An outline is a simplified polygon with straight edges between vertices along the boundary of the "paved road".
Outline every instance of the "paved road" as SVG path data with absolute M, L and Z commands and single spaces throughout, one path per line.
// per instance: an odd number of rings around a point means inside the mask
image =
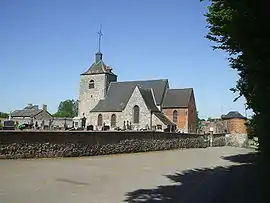
M 218 198 L 224 198 L 220 193 L 228 183 L 226 180 L 230 179 L 231 171 L 236 171 L 237 176 L 243 174 L 241 164 L 245 164 L 246 160 L 229 158 L 240 154 L 244 155 L 253 152 L 253 150 L 227 147 L 219 148 L 193 149 L 119 155 L 81 158 L 38 159 L 24 160 L 0 160 L 0 203 L 94 203 L 145 202 L 211 202 L 219 202 Z

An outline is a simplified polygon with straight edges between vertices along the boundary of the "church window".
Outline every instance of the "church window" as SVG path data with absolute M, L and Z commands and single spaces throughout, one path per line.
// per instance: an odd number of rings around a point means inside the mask
M 178 113 L 175 109 L 173 112 L 173 122 L 177 122 L 178 118 Z
M 94 80 L 90 80 L 89 85 L 89 89 L 95 88 L 94 87 Z
M 116 127 L 116 115 L 114 114 L 112 114 L 111 119 L 111 127 Z
M 98 120 L 97 124 L 98 126 L 102 126 L 103 121 L 102 116 L 100 113 L 98 116 Z
M 133 123 L 139 123 L 140 111 L 139 106 L 135 105 L 133 108 Z

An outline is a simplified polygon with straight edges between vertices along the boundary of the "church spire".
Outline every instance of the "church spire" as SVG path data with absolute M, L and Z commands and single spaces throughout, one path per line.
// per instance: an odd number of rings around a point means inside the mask
M 98 48 L 98 52 L 96 54 L 96 63 L 97 63 L 102 60 L 102 54 L 100 50 L 101 44 L 101 39 L 103 35 L 102 30 L 102 25 L 100 25 L 100 29 L 99 32 L 97 32 L 99 39 Z

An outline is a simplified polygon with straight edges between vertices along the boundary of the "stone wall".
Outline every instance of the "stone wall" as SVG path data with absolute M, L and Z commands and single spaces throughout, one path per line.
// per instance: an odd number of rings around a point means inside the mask
M 38 131 L 0 131 L 0 158 L 9 158 L 11 159 L 22 158 L 67 157 L 105 155 L 110 154 L 143 152 L 165 150 L 191 148 L 202 148 L 209 147 L 210 143 L 207 135 L 185 134 L 157 132 L 111 132 L 63 131 L 50 131 L 46 132 Z M 220 134 L 213 136 L 213 147 L 223 146 L 246 147 L 248 142 L 247 135 L 240 134 L 238 135 L 228 135 Z
M 248 147 L 248 138 L 247 134 L 227 134 L 225 137 L 226 141 L 226 145 L 236 147 Z
M 152 129 L 155 129 L 157 131 L 165 131 L 163 130 L 167 128 L 167 125 L 166 125 L 162 122 L 160 120 L 155 114 L 152 114 Z M 161 129 L 157 128 L 160 127 L 161 127 Z
M 94 75 L 81 75 L 80 82 L 80 86 L 79 105 L 79 111 L 78 116 L 82 118 L 84 113 L 86 117 L 88 121 L 90 117 L 89 114 L 89 110 L 90 110 L 95 107 L 99 100 L 104 99 L 106 90 L 105 91 L 106 85 L 106 75 L 104 74 L 98 74 Z M 89 83 L 92 79 L 94 82 L 94 88 L 89 89 Z
M 214 147 L 218 147 L 225 146 L 226 144 L 226 136 L 225 138 L 224 134 L 215 134 L 217 135 L 213 135 L 213 141 L 212 146 Z
M 138 88 L 139 87 L 136 87 L 133 92 L 127 104 L 124 109 L 122 114 L 122 118 L 124 118 L 132 122 L 133 128 L 135 130 L 143 129 L 147 129 L 147 126 L 150 127 L 151 114 L 147 106 L 146 105 L 144 100 Z M 133 109 L 136 104 L 139 108 L 139 123 L 134 123 L 133 120 Z M 121 124 L 123 121 L 122 119 L 122 121 Z
M 154 132 L 58 132 L 47 132 L 21 131 L 15 132 L 9 131 L 11 132 L 0 132 L 0 156 L 3 158 L 31 158 L 54 157 L 83 156 L 103 155 L 107 154 L 128 153 L 175 149 L 188 148 L 201 148 L 209 146 L 205 140 L 204 136 L 200 135 Z

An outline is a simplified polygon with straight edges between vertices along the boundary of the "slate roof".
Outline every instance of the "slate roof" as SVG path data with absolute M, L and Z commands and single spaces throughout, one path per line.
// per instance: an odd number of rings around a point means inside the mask
M 81 74 L 82 75 L 87 75 L 100 74 L 105 73 L 113 75 L 115 74 L 111 72 L 112 68 L 106 65 L 105 64 L 101 59 L 100 61 L 96 62 L 95 62 L 90 66 L 88 70 Z
M 186 88 L 184 89 L 168 89 L 166 93 L 162 107 L 165 108 L 173 108 L 184 107 L 188 107 L 189 102 L 191 97 L 193 93 L 193 89 L 191 88 Z
M 246 119 L 246 117 L 245 117 L 237 111 L 230 111 L 228 114 L 224 115 L 221 116 L 222 119 L 231 119 L 235 118 Z
M 38 109 L 38 105 L 37 107 L 36 105 L 31 107 L 28 106 L 21 110 L 16 110 L 11 113 L 11 117 L 33 117 L 38 114 L 42 112 L 43 111 L 42 109 Z
M 149 110 L 151 110 L 153 112 L 158 112 L 159 110 L 156 106 L 155 101 L 153 97 L 152 89 L 147 89 L 139 88 L 139 90 Z
M 152 114 L 156 115 L 156 117 L 166 125 L 177 125 L 171 121 L 161 112 L 155 112 Z
M 160 105 L 161 103 L 168 84 L 168 80 L 166 79 L 162 79 L 158 80 L 153 80 L 137 81 L 115 82 L 111 82 L 108 91 L 106 98 L 104 100 L 100 100 L 98 104 L 90 111 L 93 112 L 114 112 L 121 111 L 124 109 L 136 86 L 138 86 L 143 97 L 147 104 L 150 109 L 154 109 L 153 106 L 153 101 L 150 100 L 156 99 L 155 100 L 157 105 Z M 152 89 L 155 98 L 151 99 L 150 94 L 150 89 Z

